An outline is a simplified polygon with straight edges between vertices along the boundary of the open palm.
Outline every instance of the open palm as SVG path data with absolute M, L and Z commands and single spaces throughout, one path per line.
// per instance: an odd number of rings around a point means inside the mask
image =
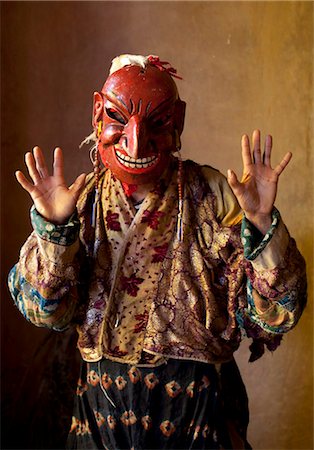
M 25 155 L 25 160 L 28 171 L 33 183 L 30 182 L 21 171 L 16 171 L 16 178 L 21 185 L 30 195 L 38 212 L 46 219 L 51 222 L 58 224 L 64 224 L 75 210 L 77 199 L 84 185 L 85 178 L 85 174 L 81 174 L 70 187 L 66 186 L 63 170 L 63 157 L 61 148 L 56 148 L 54 153 L 53 174 L 50 175 L 42 152 L 39 147 L 34 147 L 33 153 L 29 152 Z
M 241 142 L 243 166 L 243 173 L 241 181 L 238 181 L 237 177 L 233 171 L 228 170 L 228 181 L 239 203 L 247 218 L 255 224 L 264 222 L 266 229 L 270 224 L 270 218 L 274 203 L 276 198 L 278 181 L 280 175 L 290 161 L 292 155 L 289 151 L 274 169 L 271 165 L 272 137 L 270 135 L 266 136 L 263 157 L 261 153 L 260 138 L 260 134 L 259 130 L 254 130 L 252 139 L 253 153 L 251 151 L 248 135 L 244 135 Z

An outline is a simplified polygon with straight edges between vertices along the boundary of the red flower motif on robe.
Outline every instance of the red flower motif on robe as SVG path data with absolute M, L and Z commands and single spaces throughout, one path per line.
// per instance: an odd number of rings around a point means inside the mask
M 138 285 L 139 285 L 145 280 L 142 278 L 136 277 L 136 276 L 135 272 L 129 277 L 127 277 L 122 275 L 120 279 L 121 283 L 121 288 L 126 291 L 130 296 L 136 297 L 139 289 Z
M 142 217 L 141 223 L 147 223 L 149 227 L 155 230 L 158 228 L 159 224 L 159 219 L 165 215 L 165 213 L 157 210 L 149 211 L 150 210 L 145 210 L 143 214 L 143 219 Z
M 138 321 L 135 325 L 133 332 L 138 333 L 142 331 L 146 328 L 148 320 L 149 315 L 147 311 L 146 311 L 142 314 L 135 315 L 135 320 Z
M 155 263 L 161 262 L 165 259 L 167 252 L 168 248 L 168 244 L 166 242 L 164 245 L 158 246 L 153 249 L 155 253 L 152 257 L 152 262 Z
M 118 220 L 119 215 L 118 213 L 114 213 L 110 210 L 108 210 L 106 216 L 106 221 L 108 229 L 116 231 L 121 231 L 121 226 L 119 221 Z

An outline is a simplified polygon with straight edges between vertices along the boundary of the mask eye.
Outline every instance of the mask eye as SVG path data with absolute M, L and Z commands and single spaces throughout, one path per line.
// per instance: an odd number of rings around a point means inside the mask
M 156 119 L 153 123 L 153 126 L 157 128 L 164 127 L 162 126 L 168 125 L 169 121 L 171 117 L 170 115 L 165 115 L 167 116 L 160 117 Z
M 114 120 L 115 120 L 124 125 L 126 125 L 127 122 L 126 121 L 123 117 L 123 116 L 118 113 L 117 111 L 112 108 L 106 108 L 106 112 L 108 116 L 109 117 Z

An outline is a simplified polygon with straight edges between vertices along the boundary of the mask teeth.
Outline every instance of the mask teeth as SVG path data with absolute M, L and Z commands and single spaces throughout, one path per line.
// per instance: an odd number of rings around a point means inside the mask
M 129 156 L 123 154 L 117 150 L 116 149 L 116 153 L 118 158 L 121 163 L 127 167 L 136 168 L 146 168 L 151 166 L 155 164 L 159 156 L 155 155 L 150 157 L 140 158 L 136 159 Z

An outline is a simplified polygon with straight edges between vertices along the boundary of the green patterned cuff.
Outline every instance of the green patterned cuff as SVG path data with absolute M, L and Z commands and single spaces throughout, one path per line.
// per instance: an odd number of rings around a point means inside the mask
M 274 207 L 272 214 L 272 223 L 268 231 L 262 239 L 260 239 L 261 235 L 260 233 L 244 216 L 242 220 L 241 234 L 242 242 L 244 249 L 244 255 L 247 260 L 253 261 L 264 249 L 270 241 L 275 231 L 278 227 L 280 216 L 279 211 Z
M 35 206 L 32 206 L 30 213 L 32 225 L 37 235 L 44 240 L 48 241 L 52 243 L 64 246 L 69 246 L 73 244 L 76 240 L 78 236 L 79 228 L 79 221 L 77 217 L 77 211 L 71 216 L 66 224 L 62 225 L 57 225 L 52 223 L 48 221 L 36 210 Z

